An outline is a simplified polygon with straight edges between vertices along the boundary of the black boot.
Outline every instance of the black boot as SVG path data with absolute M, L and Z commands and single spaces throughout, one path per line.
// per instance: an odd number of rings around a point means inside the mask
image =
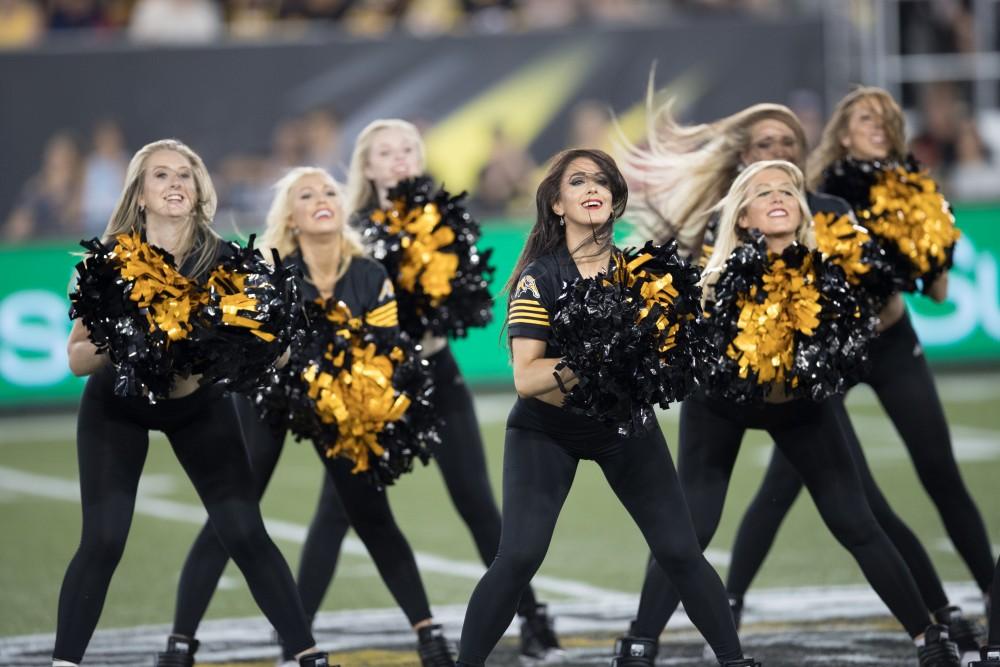
M 543 604 L 538 604 L 532 614 L 527 615 L 522 619 L 520 627 L 520 655 L 524 658 L 531 660 L 539 660 L 551 662 L 560 660 L 565 654 L 560 645 L 554 630 L 554 623 L 552 617 L 547 614 L 547 606 Z
M 652 639 L 630 636 L 617 638 L 615 646 L 615 653 L 611 663 L 611 667 L 652 667 L 655 663 L 655 659 L 658 652 L 658 642 Z
M 338 667 L 340 666 L 330 665 L 327 653 L 312 653 L 302 656 L 298 661 L 300 667 Z
M 978 657 L 982 643 L 982 632 L 976 623 L 964 617 L 960 608 L 956 606 L 950 606 L 934 613 L 935 620 L 948 627 L 949 639 L 957 645 L 963 664 Z
M 719 663 L 721 667 L 761 667 L 761 663 L 751 658 L 744 658 L 742 659 L 725 661 Z
M 159 652 L 154 663 L 154 667 L 193 667 L 194 663 L 193 657 L 199 646 L 198 640 L 180 635 L 172 634 L 168 637 L 167 648 L 166 652 Z
M 418 652 L 422 667 L 454 667 L 454 662 L 450 648 L 440 625 L 436 624 L 422 627 L 418 629 Z
M 950 641 L 947 626 L 935 624 L 929 626 L 925 632 L 925 645 L 918 648 L 919 667 L 962 667 L 957 646 Z
M 981 660 L 970 662 L 968 667 L 995 667 L 1000 666 L 1000 645 L 985 646 L 980 649 Z

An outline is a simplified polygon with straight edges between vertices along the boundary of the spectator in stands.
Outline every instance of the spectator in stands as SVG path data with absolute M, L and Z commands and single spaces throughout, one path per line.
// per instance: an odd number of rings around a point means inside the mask
M 306 155 L 302 164 L 319 167 L 330 173 L 339 181 L 346 177 L 344 157 L 341 153 L 341 130 L 339 120 L 334 112 L 329 109 L 320 108 L 309 112 L 303 118 L 301 127 L 303 146 Z
M 598 100 L 588 99 L 577 103 L 570 112 L 570 127 L 566 148 L 583 148 L 598 149 L 608 152 L 611 148 L 611 112 L 607 104 Z
M 223 31 L 223 18 L 218 5 L 211 0 L 137 0 L 128 29 L 130 37 L 136 41 L 164 43 L 205 43 L 216 39 Z
M 973 120 L 966 119 L 959 124 L 956 145 L 956 163 L 950 174 L 948 189 L 950 198 L 954 200 L 1000 200 L 1000 169 L 982 138 Z
M 349 9 L 356 4 L 357 0 L 284 0 L 281 2 L 280 15 L 281 19 L 306 20 L 317 20 L 338 21 L 344 18 Z
M 45 18 L 37 4 L 30 0 L 0 0 L 0 49 L 14 47 L 21 47 L 33 45 L 43 36 L 45 27 Z
M 6 240 L 16 242 L 39 239 L 67 239 L 80 236 L 80 158 L 76 140 L 67 132 L 59 132 L 48 140 L 44 151 L 41 170 L 24 187 L 13 212 L 6 223 L 3 236 Z
M 946 82 L 928 84 L 922 91 L 919 124 L 921 130 L 911 141 L 911 150 L 917 159 L 940 178 L 945 178 L 956 161 L 958 130 L 962 121 L 967 117 L 967 112 L 955 84 Z
M 88 238 L 102 235 L 121 192 L 129 157 L 121 130 L 115 121 L 103 120 L 93 127 L 91 151 L 84 161 L 81 203 L 84 236 Z
M 234 37 L 244 39 L 254 39 L 263 37 L 273 30 L 278 17 L 281 0 L 229 0 L 227 8 L 227 19 L 229 34 Z
M 55 30 L 104 27 L 105 23 L 103 9 L 98 0 L 48 0 L 48 18 L 47 22 L 49 30 Z
M 498 125 L 493 130 L 493 144 L 489 158 L 479 172 L 475 195 L 470 202 L 470 207 L 479 217 L 489 217 L 524 214 L 530 212 L 533 204 L 534 174 L 537 167 L 528 153 L 509 138 L 502 127 Z

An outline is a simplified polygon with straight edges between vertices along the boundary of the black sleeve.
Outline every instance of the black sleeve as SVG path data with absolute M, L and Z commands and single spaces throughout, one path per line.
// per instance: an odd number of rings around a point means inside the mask
M 854 212 L 849 203 L 843 198 L 825 193 L 809 192 L 807 196 L 809 206 L 813 214 L 820 213 L 831 213 L 838 217 Z
M 365 321 L 373 326 L 391 328 L 398 327 L 398 317 L 397 304 L 392 284 L 383 266 L 378 262 L 365 258 L 358 258 L 353 261 L 363 262 L 365 269 L 363 279 L 365 288 L 364 292 L 365 298 L 363 312 Z
M 511 296 L 508 313 L 508 334 L 510 338 L 523 337 L 544 340 L 548 339 L 550 330 L 549 317 L 558 295 L 557 277 L 536 262 L 532 262 L 521 274 Z

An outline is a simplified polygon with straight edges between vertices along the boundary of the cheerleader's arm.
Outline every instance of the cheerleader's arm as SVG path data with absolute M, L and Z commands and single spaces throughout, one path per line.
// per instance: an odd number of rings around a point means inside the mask
M 576 379 L 570 368 L 564 368 L 556 372 L 556 366 L 561 360 L 557 358 L 545 358 L 546 341 L 524 337 L 513 337 L 511 341 L 515 390 L 521 398 L 536 397 L 558 389 L 560 385 L 555 376 L 557 372 L 566 390 L 576 383 Z
M 95 372 L 108 362 L 107 354 L 98 352 L 97 348 L 90 339 L 88 330 L 81 320 L 75 320 L 67 342 L 67 352 L 70 371 L 77 377 L 87 376 Z

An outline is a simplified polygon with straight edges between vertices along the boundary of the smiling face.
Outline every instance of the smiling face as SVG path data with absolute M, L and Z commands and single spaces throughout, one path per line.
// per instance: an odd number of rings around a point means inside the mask
M 305 175 L 296 180 L 289 189 L 289 217 L 288 228 L 297 230 L 301 237 L 311 237 L 328 235 L 338 233 L 343 229 L 343 204 L 339 190 L 333 180 L 325 174 L 315 173 Z
M 794 181 L 785 170 L 777 168 L 767 168 L 757 174 L 750 180 L 744 205 L 737 222 L 740 227 L 746 229 L 757 229 L 766 236 L 769 248 L 780 250 L 793 241 L 802 219 L 802 212 Z
M 190 216 L 197 202 L 197 188 L 191 162 L 177 151 L 163 149 L 153 152 L 146 161 L 141 191 L 138 202 L 146 211 L 147 219 L 161 219 L 180 220 Z
M 577 225 L 589 227 L 607 222 L 612 215 L 612 205 L 613 201 L 609 178 L 591 158 L 581 157 L 569 163 L 561 178 L 559 196 L 552 206 L 552 210 L 565 221 L 566 226 Z
M 388 127 L 377 132 L 372 138 L 368 152 L 364 172 L 364 177 L 373 182 L 379 191 L 387 190 L 397 185 L 400 181 L 418 176 L 423 172 L 424 166 L 418 141 L 411 133 L 396 127 Z
M 764 160 L 784 160 L 797 165 L 801 165 L 804 148 L 794 130 L 783 122 L 771 118 L 767 118 L 756 122 L 749 127 L 750 138 L 749 145 L 741 155 L 741 160 L 745 166 Z
M 852 105 L 848 113 L 848 119 L 847 126 L 841 139 L 841 143 L 850 157 L 860 160 L 875 160 L 888 158 L 891 151 L 891 142 L 885 128 L 881 111 L 871 98 L 862 98 Z

